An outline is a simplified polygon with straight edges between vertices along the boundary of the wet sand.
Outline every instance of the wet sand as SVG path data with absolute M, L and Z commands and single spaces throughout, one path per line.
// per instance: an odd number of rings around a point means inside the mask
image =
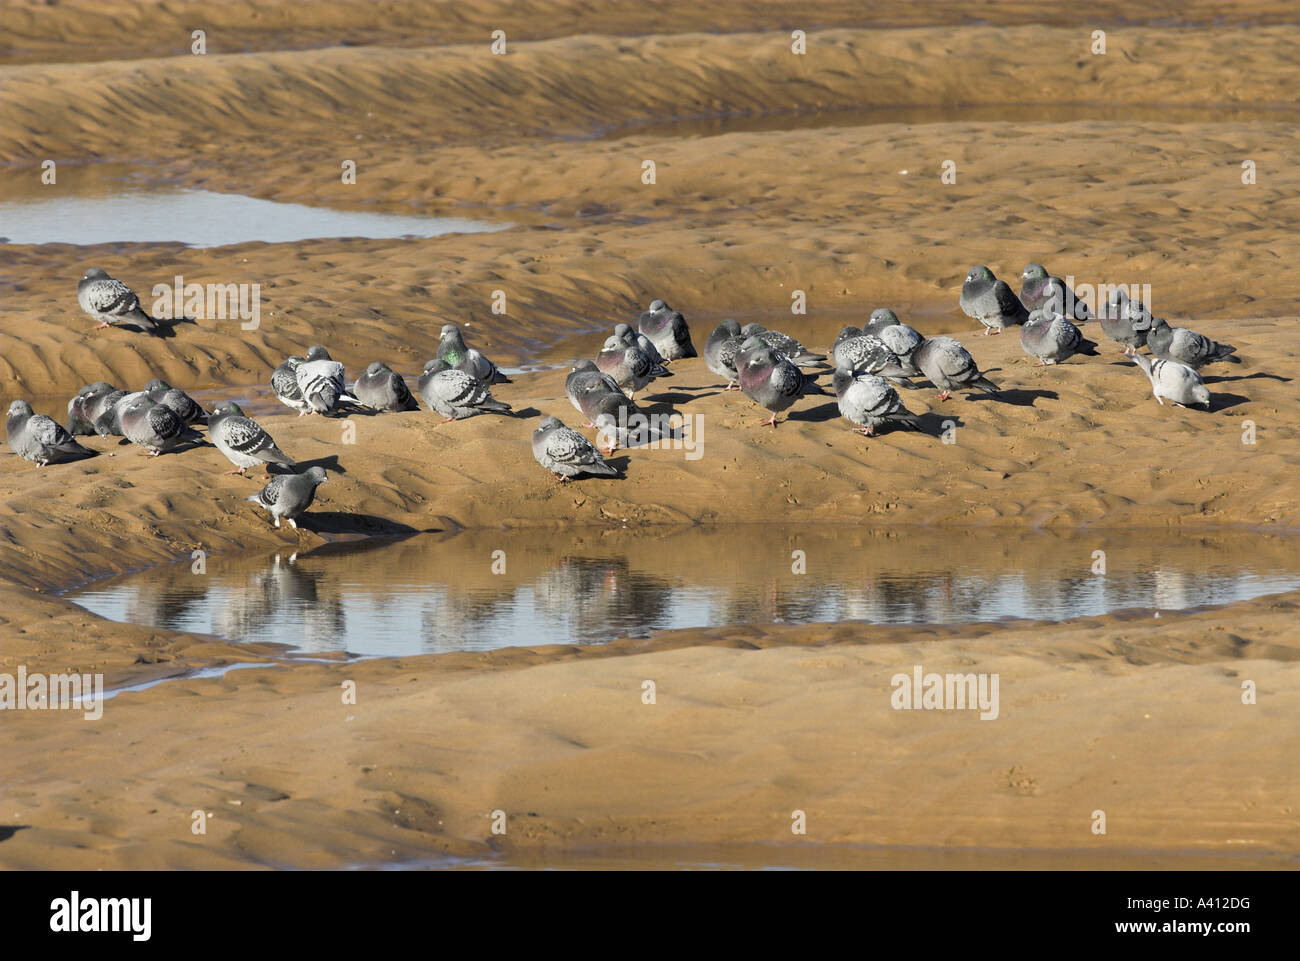
M 518 376 L 495 393 L 527 416 L 439 425 L 431 413 L 354 417 L 356 444 L 344 444 L 341 421 L 258 413 L 287 453 L 335 472 L 302 532 L 276 531 L 241 498 L 257 490 L 210 447 L 154 459 L 96 437 L 96 459 L 42 470 L 0 450 L 0 671 L 102 671 L 112 686 L 285 652 L 98 619 L 55 594 L 78 583 L 204 551 L 311 547 L 375 534 L 508 527 L 656 528 L 679 524 L 766 523 L 996 528 L 1012 539 L 1027 529 L 1167 528 L 1295 533 L 1300 524 L 1299 330 L 1293 288 L 1296 127 L 1250 119 L 987 121 L 638 134 L 636 124 L 704 115 L 940 104 L 1276 105 L 1290 101 L 1300 45 L 1281 4 L 1251 4 L 1212 28 L 1208 4 L 1186 8 L 1184 26 L 1113 23 L 1106 57 L 1087 55 L 1088 31 L 1064 3 L 1031 18 L 1022 4 L 991 4 L 979 26 L 949 6 L 886 5 L 865 25 L 835 5 L 819 12 L 804 58 L 748 4 L 642 12 L 616 29 L 607 3 L 576 37 L 555 1 L 555 28 L 494 59 L 478 39 L 494 14 L 473 9 L 433 37 L 366 26 L 353 4 L 322 4 L 290 31 L 270 3 L 265 30 L 236 21 L 246 6 L 194 5 L 244 38 L 238 52 L 181 57 L 161 9 L 113 0 L 120 47 L 63 41 L 74 3 L 29 21 L 5 11 L 14 47 L 0 51 L 0 180 L 39 179 L 39 160 L 111 160 L 181 184 L 297 202 L 511 221 L 504 232 L 412 240 L 326 240 L 194 250 L 178 245 L 6 246 L 0 301 L 0 382 L 61 420 L 67 397 L 93 379 L 138 386 L 157 375 L 187 389 L 265 395 L 270 370 L 287 354 L 324 342 L 353 375 L 382 358 L 413 379 L 448 320 L 501 363 L 557 364 L 594 353 L 606 329 L 660 295 L 687 313 L 698 347 L 721 316 L 760 318 L 824 349 L 840 327 L 888 304 L 925 332 L 955 331 L 1004 390 L 1000 399 L 904 394 L 930 433 L 858 437 L 825 400 L 807 399 L 774 432 L 742 394 L 723 394 L 700 360 L 682 362 L 648 404 L 701 417 L 702 457 L 660 450 L 618 452 L 627 479 L 558 485 L 533 461 L 526 440 L 542 412 L 578 423 L 557 370 Z M 455 855 L 556 863 L 592 846 L 670 864 L 678 849 L 790 842 L 791 810 L 808 812 L 807 845 L 827 845 L 827 864 L 853 861 L 845 845 L 870 845 L 887 862 L 986 850 L 999 866 L 1022 865 L 1030 849 L 1065 863 L 1172 864 L 1186 857 L 1279 867 L 1297 857 L 1295 594 L 1161 619 L 1127 614 L 1060 623 L 908 628 L 754 625 L 561 648 L 252 669 L 120 695 L 94 724 L 73 713 L 17 712 L 4 723 L 0 827 L 22 827 L 0 843 L 5 867 L 332 866 Z M 1157 406 L 1142 375 L 1105 341 L 1101 357 L 1034 369 L 1012 335 L 980 338 L 955 306 L 964 271 L 983 262 L 1011 282 L 1028 261 L 1088 283 L 1150 283 L 1156 313 L 1237 346 L 1245 363 L 1208 369 L 1212 412 Z M 170 279 L 263 284 L 261 329 L 206 318 L 164 340 L 91 327 L 74 302 L 75 279 L 93 262 L 145 292 Z M 1001 673 L 1005 708 L 1000 720 L 889 709 L 889 676 L 912 667 Z M 217 812 L 204 839 L 188 830 L 194 808 Z M 339 184 L 340 160 L 356 156 L 358 184 Z M 339 22 L 354 25 L 357 46 L 335 47 Z M 488 814 L 508 812 L 506 838 L 489 834 Z M 339 684 L 357 680 L 359 703 L 340 706 Z M 788 313 L 793 289 L 808 293 L 807 315 Z M 659 704 L 641 705 L 642 680 L 659 684 Z M 1109 813 L 1104 839 L 1088 830 L 1095 809 Z M 1258 683 L 1259 704 L 1241 705 L 1244 679 Z M 1256 161 L 1259 183 L 1241 184 L 1242 160 Z M 656 160 L 657 184 L 640 183 L 642 160 Z M 508 314 L 489 311 L 495 289 L 507 291 Z M 957 184 L 939 182 L 945 159 L 957 162 Z

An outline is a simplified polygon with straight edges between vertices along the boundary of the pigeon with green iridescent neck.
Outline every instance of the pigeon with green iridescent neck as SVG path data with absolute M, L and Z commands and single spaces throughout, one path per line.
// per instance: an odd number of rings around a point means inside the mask
M 638 324 L 638 330 L 652 341 L 665 362 L 696 357 L 697 353 L 693 345 L 688 324 L 682 314 L 668 306 L 665 301 L 657 299 L 651 302 L 648 310 L 641 314 Z
M 462 332 L 456 324 L 446 324 L 441 331 L 437 359 L 444 361 L 448 366 L 469 374 L 489 385 L 500 383 L 511 383 L 509 379 L 497 369 L 496 365 L 478 350 L 466 346 Z

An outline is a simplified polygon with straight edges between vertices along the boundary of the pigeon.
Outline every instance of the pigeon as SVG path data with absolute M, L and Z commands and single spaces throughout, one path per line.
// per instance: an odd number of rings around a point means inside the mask
M 584 437 L 576 431 L 566 426 L 557 417 L 549 416 L 542 420 L 539 426 L 532 434 L 531 443 L 534 456 L 541 466 L 553 472 L 561 483 L 582 474 L 605 476 L 618 476 L 618 471 L 606 462 L 598 450 Z
M 1054 365 L 1078 353 L 1098 357 L 1097 344 L 1085 339 L 1079 328 L 1064 316 L 1047 308 L 1034 310 L 1021 329 L 1020 340 L 1022 348 L 1026 354 L 1037 359 L 1037 366 Z
M 912 361 L 912 356 L 924 339 L 922 335 L 912 327 L 901 322 L 892 309 L 880 308 L 870 314 L 869 323 L 862 328 L 862 333 L 878 337 L 898 358 L 899 364 L 908 376 L 920 376 L 920 372 Z
M 772 417 L 764 423 L 775 428 L 777 414 L 788 408 L 797 400 L 810 393 L 821 394 L 826 393 L 816 382 L 817 374 L 808 374 L 799 369 L 794 362 L 768 345 L 760 336 L 746 337 L 735 360 L 741 389 L 752 400 L 772 412 Z
M 625 345 L 614 335 L 606 340 L 596 359 L 596 364 L 599 370 L 609 375 L 630 398 L 634 398 L 636 392 L 642 389 L 652 380 L 668 373 L 662 366 L 655 363 L 635 344 Z
M 651 423 L 651 418 L 637 407 L 635 403 L 620 391 L 610 392 L 597 389 L 589 392 L 583 397 L 584 405 L 582 409 L 588 420 L 587 426 L 596 428 L 599 434 L 598 440 L 606 455 L 612 454 L 618 446 L 628 447 L 651 440 L 659 440 L 662 435 L 660 428 Z
M 312 409 L 306 400 L 298 383 L 296 371 L 306 361 L 303 357 L 295 355 L 288 358 L 273 371 L 271 378 L 271 388 L 282 404 L 298 412 L 299 416 L 307 415 Z
M 460 369 L 449 367 L 445 361 L 436 358 L 427 362 L 424 372 L 416 383 L 421 397 L 430 408 L 444 417 L 444 423 L 486 413 L 496 413 L 509 414 L 512 410 L 510 405 L 495 400 L 492 396 L 488 385 L 478 378 Z
M 826 355 L 814 353 L 808 350 L 794 338 L 778 331 L 769 330 L 755 322 L 741 328 L 741 333 L 744 337 L 757 336 L 770 347 L 782 354 L 798 367 L 827 368 Z
M 628 324 L 619 323 L 615 326 L 613 335 L 624 346 L 634 345 L 649 357 L 652 363 L 663 367 L 664 360 L 652 341 L 646 335 L 635 332 Z M 665 367 L 665 373 L 658 376 L 673 376 Z
M 1177 361 L 1196 370 L 1207 364 L 1223 361 L 1241 363 L 1240 357 L 1235 356 L 1236 347 L 1218 343 L 1203 335 L 1187 329 L 1171 327 L 1164 319 L 1154 318 L 1146 339 L 1146 345 L 1157 359 Z
M 841 414 L 852 423 L 859 425 L 858 432 L 871 437 L 877 427 L 896 424 L 918 431 L 923 430 L 919 418 L 903 405 L 896 390 L 884 379 L 873 374 L 854 371 L 841 367 L 834 372 L 832 381 Z
M 734 357 L 744 339 L 741 335 L 740 325 L 733 319 L 728 319 L 719 324 L 709 336 L 704 349 L 704 361 L 709 370 L 726 381 L 725 390 L 739 389 L 736 383 L 738 376 L 734 366 Z
M 948 400 L 953 390 L 968 388 L 976 389 L 986 393 L 997 393 L 998 387 L 981 374 L 973 358 L 961 343 L 951 338 L 942 336 L 925 340 L 912 357 L 924 375 L 940 390 L 939 400 Z
M 282 474 L 274 476 L 262 490 L 244 499 L 267 509 L 273 519 L 276 528 L 280 528 L 281 517 L 287 520 L 292 528 L 297 529 L 296 518 L 312 505 L 318 485 L 328 481 L 327 471 L 322 467 L 314 466 L 302 473 Z
M 208 428 L 209 437 L 222 454 L 235 465 L 236 469 L 226 473 L 243 475 L 247 468 L 263 465 L 273 464 L 292 469 L 297 465 L 278 448 L 269 434 L 253 420 L 245 416 L 243 411 L 237 403 L 228 400 L 217 405 L 209 415 Z
M 83 446 L 67 431 L 48 415 L 35 414 L 27 401 L 17 400 L 11 403 L 6 422 L 7 442 L 11 449 L 22 458 L 37 463 L 39 467 L 94 456 L 96 452 Z
M 696 357 L 697 353 L 691 339 L 689 327 L 683 315 L 670 307 L 662 300 L 653 300 L 647 311 L 641 314 L 638 324 L 638 330 L 652 341 L 665 362 Z
M 1022 286 L 1019 296 L 1021 302 L 1030 313 L 1049 304 L 1055 312 L 1080 323 L 1093 319 L 1088 307 L 1063 280 L 1048 273 L 1045 268 L 1037 264 L 1028 264 L 1022 273 Z
M 1152 392 L 1159 403 L 1163 405 L 1162 397 L 1170 400 L 1178 406 L 1200 405 L 1210 410 L 1210 394 L 1199 373 L 1187 365 L 1172 360 L 1152 359 L 1134 352 L 1131 356 L 1135 363 L 1147 374 L 1152 386 Z
M 864 333 L 837 340 L 832 350 L 832 358 L 838 368 L 879 375 L 910 389 L 920 389 L 908 381 L 907 377 L 912 376 L 901 364 L 897 355 L 878 337 L 871 334 Z
M 92 401 L 91 410 L 96 412 L 92 422 L 96 433 L 102 436 L 124 436 L 124 431 L 120 422 L 120 415 L 125 406 L 139 397 L 145 396 L 144 392 L 130 392 L 122 390 L 116 390 L 100 396 L 97 405 Z
M 566 395 L 578 412 L 584 412 L 582 398 L 590 392 L 610 392 L 622 394 L 621 389 L 613 378 L 599 370 L 593 360 L 574 361 L 572 369 L 565 381 Z
M 170 408 L 187 424 L 206 423 L 207 414 L 200 404 L 183 391 L 172 387 L 163 380 L 155 378 L 146 384 L 145 392 L 154 403 L 161 404 Z
M 987 266 L 976 266 L 968 272 L 960 294 L 959 303 L 961 310 L 968 316 L 981 322 L 986 336 L 992 333 L 1000 333 L 1006 326 L 1023 323 L 1028 317 L 1028 311 L 1006 283 L 997 279 Z
M 202 436 L 188 426 L 174 410 L 142 393 L 135 396 L 120 408 L 119 418 L 125 437 L 133 443 L 145 448 L 151 456 L 157 456 L 164 452 L 172 450 L 185 443 L 200 441 Z
M 442 326 L 437 358 L 446 362 L 448 366 L 472 375 L 488 385 L 511 382 L 487 357 L 477 350 L 466 346 L 461 332 L 458 326 L 451 324 Z
M 133 324 L 150 333 L 158 333 L 165 326 L 142 309 L 138 297 L 127 285 L 111 277 L 101 268 L 95 267 L 88 269 L 78 284 L 78 302 L 82 309 L 97 321 L 96 330 L 125 323 Z
M 100 412 L 100 406 L 106 396 L 120 392 L 107 382 L 96 382 L 83 387 L 68 403 L 68 421 L 66 429 L 72 436 L 85 436 L 97 434 L 94 423 Z M 122 391 L 119 396 L 125 396 L 126 392 Z
M 1100 307 L 1100 324 L 1104 333 L 1111 339 L 1122 345 L 1124 354 L 1133 354 L 1140 346 L 1145 346 L 1154 318 L 1140 301 L 1132 301 L 1121 287 L 1111 290 L 1104 307 Z
M 330 414 L 336 411 L 341 401 L 358 402 L 356 398 L 347 393 L 344 386 L 345 370 L 343 364 L 331 359 L 323 346 L 313 346 L 307 353 L 305 361 L 297 366 L 294 372 L 298 386 L 307 407 L 306 413 Z
M 391 412 L 412 411 L 419 410 L 419 406 L 411 394 L 402 376 L 381 362 L 373 362 L 367 368 L 365 372 L 355 383 L 352 391 L 359 403 L 374 410 Z

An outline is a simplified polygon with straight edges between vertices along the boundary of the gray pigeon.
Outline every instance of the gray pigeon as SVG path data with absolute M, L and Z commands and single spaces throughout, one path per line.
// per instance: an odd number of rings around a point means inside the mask
M 308 408 L 305 413 L 331 414 L 337 411 L 341 402 L 357 402 L 356 398 L 347 393 L 344 385 L 345 371 L 343 364 L 333 360 L 323 346 L 313 346 L 308 352 L 305 361 L 297 366 L 294 372 L 298 387 Z
M 450 367 L 468 373 L 489 385 L 511 382 L 489 359 L 476 349 L 467 347 L 459 327 L 453 324 L 446 324 L 441 331 L 437 359 L 442 360 Z
M 6 421 L 7 443 L 16 454 L 43 467 L 53 463 L 59 463 L 94 456 L 96 452 L 81 445 L 61 426 L 54 420 L 46 415 L 34 413 L 27 401 L 16 400 L 11 403 Z
M 653 362 L 638 346 L 621 342 L 617 336 L 610 336 L 605 342 L 596 359 L 597 368 L 611 377 L 631 399 L 653 379 L 669 374 L 662 366 Z
M 987 393 L 997 393 L 998 387 L 981 374 L 973 358 L 961 343 L 951 338 L 942 336 L 928 339 L 918 348 L 913 356 L 916 365 L 940 392 L 939 400 L 948 400 L 954 390 L 970 388 Z
M 323 467 L 315 466 L 301 473 L 275 475 L 260 492 L 244 498 L 266 509 L 272 517 L 276 528 L 280 527 L 281 518 L 287 519 L 291 527 L 297 529 L 295 518 L 301 515 L 313 502 L 317 487 L 328 480 L 327 472 Z
M 689 327 L 683 315 L 670 307 L 662 300 L 656 300 L 651 302 L 647 311 L 641 314 L 638 324 L 638 330 L 652 341 L 665 362 L 696 357 L 697 353 L 691 339 Z
M 1163 360 L 1172 360 L 1197 369 L 1207 364 L 1223 361 L 1240 364 L 1240 358 L 1235 355 L 1236 348 L 1230 345 L 1220 344 L 1203 335 L 1187 329 L 1171 327 L 1164 319 L 1154 318 L 1145 343 L 1154 356 Z
M 1198 372 L 1186 365 L 1172 360 L 1152 359 L 1135 352 L 1131 358 L 1147 374 L 1152 386 L 1152 393 L 1162 406 L 1164 397 L 1179 406 L 1201 405 L 1210 410 L 1210 393 Z
M 779 352 L 797 366 L 804 367 L 824 368 L 828 366 L 825 355 L 811 352 L 794 338 L 779 331 L 770 330 L 756 323 L 751 323 L 741 328 L 741 335 L 745 337 L 757 336 L 770 347 Z
M 1097 357 L 1096 344 L 1086 339 L 1077 326 L 1060 314 L 1045 308 L 1033 311 L 1021 330 L 1020 337 L 1021 346 L 1025 353 L 1037 359 L 1037 366 L 1056 364 L 1067 359 L 1077 353 Z
M 139 397 L 146 396 L 143 392 L 131 392 L 116 390 L 109 393 L 100 395 L 98 401 L 91 404 L 91 411 L 97 411 L 92 422 L 96 433 L 102 436 L 125 436 L 120 420 L 120 416 L 125 407 Z
M 906 378 L 915 375 L 905 370 L 896 354 L 877 336 L 864 333 L 854 336 L 849 336 L 837 341 L 832 350 L 832 356 L 837 368 L 879 375 L 910 389 L 919 389 Z
M 359 403 L 374 410 L 393 412 L 412 411 L 419 410 L 419 405 L 412 396 L 402 376 L 381 362 L 372 362 L 356 382 L 352 391 Z
M 872 374 L 837 368 L 833 376 L 833 385 L 841 415 L 859 427 L 858 432 L 871 437 L 877 427 L 897 424 L 918 431 L 923 430 L 919 418 L 903 405 L 896 390 L 884 379 Z
M 886 308 L 879 308 L 870 314 L 869 323 L 862 328 L 862 333 L 878 337 L 897 357 L 900 366 L 908 376 L 920 376 L 920 372 L 912 360 L 912 355 L 925 339 L 918 331 L 900 321 L 893 310 Z
M 154 401 L 146 394 L 140 394 L 125 404 L 118 415 L 125 437 L 133 443 L 145 448 L 152 457 L 184 444 L 202 441 L 202 436 L 188 426 L 176 412 L 166 405 Z
M 127 285 L 113 278 L 102 269 L 95 267 L 88 269 L 78 284 L 78 301 L 81 308 L 98 322 L 94 330 L 126 323 L 133 324 L 150 333 L 157 333 L 165 326 L 142 309 L 138 297 Z
M 275 369 L 271 376 L 271 384 L 273 391 L 282 404 L 298 412 L 300 417 L 311 412 L 311 407 L 304 397 L 297 379 L 297 368 L 306 362 L 304 357 L 295 355 L 288 358 Z
M 623 346 L 635 345 L 650 358 L 651 362 L 662 367 L 664 363 L 664 359 L 650 338 L 633 330 L 629 325 L 620 322 L 614 327 L 613 335 Z M 665 373 L 658 376 L 673 376 L 664 367 Z
M 172 410 L 187 424 L 206 423 L 206 412 L 198 402 L 181 390 L 174 388 L 163 380 L 157 378 L 146 384 L 145 392 L 154 403 L 162 404 Z
M 1080 323 L 1090 320 L 1092 316 L 1087 304 L 1060 278 L 1050 275 L 1042 265 L 1028 264 L 1022 273 L 1022 287 L 1018 298 L 1030 313 L 1049 304 L 1055 312 Z
M 106 382 L 96 382 L 85 386 L 69 401 L 67 431 L 74 436 L 96 435 L 95 421 L 102 411 L 102 405 L 106 397 L 115 393 L 125 397 L 126 391 L 118 392 L 116 388 Z
M 484 413 L 510 413 L 512 409 L 510 405 L 495 400 L 485 382 L 462 370 L 450 367 L 442 360 L 435 358 L 427 362 L 424 372 L 417 382 L 417 388 L 422 398 L 430 408 L 444 417 L 444 423 L 467 418 Z
M 959 297 L 959 305 L 964 313 L 984 325 L 984 335 L 1001 332 L 1005 327 L 1023 323 L 1028 317 L 1028 311 L 1006 283 L 997 279 L 987 266 L 976 266 L 968 272 Z
M 618 476 L 618 471 L 607 463 L 595 446 L 579 433 L 563 424 L 557 417 L 549 416 L 542 420 L 538 428 L 533 432 L 531 442 L 533 454 L 540 465 L 553 472 L 561 482 L 583 474 L 606 476 Z
M 226 473 L 243 475 L 246 469 L 260 465 L 268 465 L 273 464 L 292 469 L 297 465 L 278 448 L 269 434 L 253 420 L 247 417 L 236 402 L 226 401 L 217 405 L 209 415 L 208 428 L 209 438 L 227 459 L 237 468 Z
M 806 394 L 825 394 L 824 390 L 816 383 L 817 374 L 808 374 L 801 370 L 788 358 L 771 347 L 758 335 L 746 337 L 736 357 L 736 364 L 741 390 L 752 400 L 772 412 L 772 417 L 764 423 L 775 428 L 777 414 L 787 409 Z
M 1102 330 L 1108 337 L 1121 345 L 1125 354 L 1133 354 L 1137 348 L 1146 345 L 1148 335 L 1155 319 L 1140 301 L 1132 301 L 1122 288 L 1112 289 L 1105 304 L 1099 307 L 1100 313 L 1099 319 Z
M 704 361 L 709 370 L 726 381 L 725 390 L 739 389 L 736 383 L 738 375 L 734 365 L 735 355 L 744 339 L 741 335 L 740 325 L 733 319 L 728 319 L 719 324 L 709 335 L 704 350 Z
M 597 429 L 600 446 L 608 456 L 619 446 L 632 446 L 661 438 L 662 434 L 658 426 L 652 423 L 651 417 L 639 409 L 635 403 L 620 391 L 607 391 L 596 387 L 582 396 L 582 411 L 588 419 L 587 426 Z
M 566 376 L 565 385 L 566 395 L 578 412 L 584 412 L 583 397 L 590 392 L 613 392 L 621 395 L 622 391 L 615 380 L 607 374 L 602 373 L 591 360 L 574 361 L 570 374 Z

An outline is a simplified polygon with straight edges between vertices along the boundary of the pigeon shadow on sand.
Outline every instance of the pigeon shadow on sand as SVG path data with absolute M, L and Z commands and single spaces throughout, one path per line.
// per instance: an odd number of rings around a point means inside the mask
M 1240 395 L 1229 393 L 1211 393 L 1210 409 L 1209 412 L 1212 413 L 1229 409 L 1250 401 L 1250 398 Z
M 1225 383 L 1245 380 L 1262 379 L 1272 380 L 1282 383 L 1290 383 L 1293 379 L 1266 372 L 1260 371 L 1252 374 L 1232 376 L 1218 375 L 1203 376 L 1203 381 L 1207 384 Z
M 347 470 L 339 464 L 337 453 L 326 456 L 309 460 L 301 460 L 296 462 L 293 469 L 270 463 L 267 467 L 267 472 L 273 474 L 299 474 L 317 466 L 324 468 L 328 473 L 346 474 Z
M 676 390 L 657 393 L 653 395 L 656 404 L 663 405 L 683 404 L 690 401 L 708 397 L 720 392 L 721 390 L 707 387 L 691 388 L 684 387 Z M 687 390 L 702 391 L 709 391 L 709 393 L 683 393 Z
M 786 414 L 785 419 L 789 421 L 816 422 L 826 422 L 831 421 L 841 416 L 837 402 L 833 401 L 828 403 L 823 403 L 813 407 L 803 408 L 799 410 L 793 410 Z
M 0 825 L 0 842 L 6 841 L 13 837 L 18 831 L 28 829 L 30 825 Z
M 986 394 L 980 393 L 967 396 L 967 400 L 996 402 L 1025 407 L 1033 407 L 1038 399 L 1058 400 L 1059 396 L 1056 391 L 1037 389 L 1011 388 L 1003 388 L 995 394 Z
M 312 511 L 299 516 L 296 521 L 300 528 L 315 533 L 342 534 L 362 534 L 368 537 L 383 537 L 408 536 L 420 533 L 437 533 L 440 529 L 424 531 L 386 518 L 368 514 L 327 511 Z
M 543 412 L 539 409 L 530 405 L 529 407 L 512 410 L 507 416 L 512 416 L 516 418 L 529 418 L 542 416 Z

